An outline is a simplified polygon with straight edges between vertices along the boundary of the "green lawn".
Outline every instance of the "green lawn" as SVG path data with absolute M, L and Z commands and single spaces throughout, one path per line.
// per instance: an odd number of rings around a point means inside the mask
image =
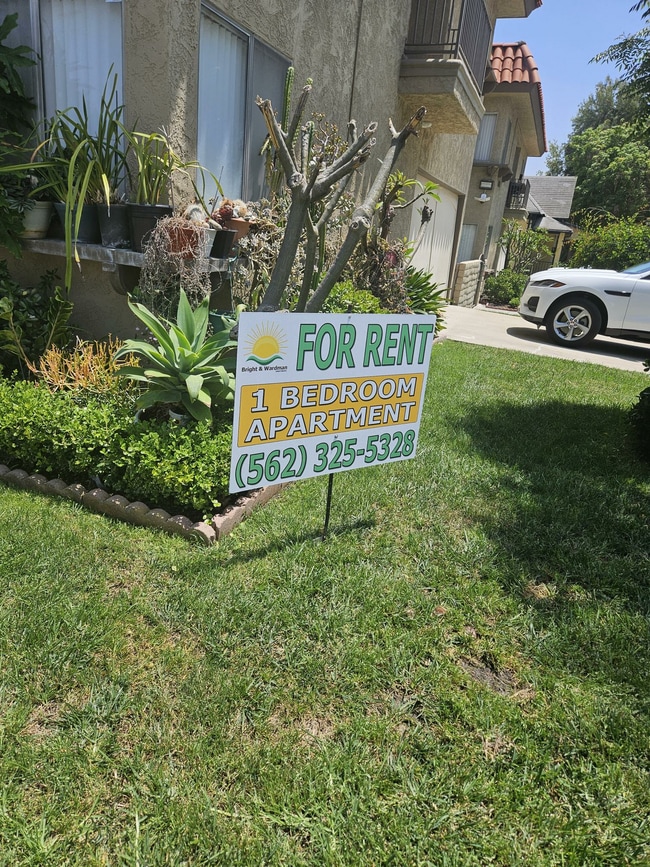
M 0 865 L 319 865 L 527 865 L 650 865 L 650 597 L 650 467 L 636 462 L 625 414 L 648 379 L 640 374 L 443 341 L 434 352 L 417 459 L 335 476 L 330 538 L 320 543 L 327 480 L 318 478 L 293 485 L 214 549 L 111 522 L 71 505 L 0 487 Z

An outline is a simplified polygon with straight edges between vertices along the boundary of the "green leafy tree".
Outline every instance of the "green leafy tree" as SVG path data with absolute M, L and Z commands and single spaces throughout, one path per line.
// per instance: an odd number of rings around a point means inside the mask
M 566 145 L 558 143 L 557 141 L 551 141 L 548 146 L 548 150 L 546 158 L 546 175 L 553 176 L 566 175 L 564 154 Z
M 621 79 L 630 94 L 638 99 L 641 112 L 641 119 L 647 123 L 650 119 L 650 27 L 644 27 L 636 33 L 624 36 L 614 43 L 610 47 L 593 58 L 593 62 L 608 62 L 613 63 L 620 73 Z M 631 7 L 630 11 L 641 12 L 644 19 L 650 18 L 650 0 L 640 0 Z
M 549 236 L 546 232 L 525 228 L 516 220 L 504 220 L 502 232 L 498 243 L 506 253 L 506 268 L 517 274 L 529 274 L 539 260 L 550 254 L 551 242 Z
M 572 242 L 571 266 L 576 267 L 587 266 L 597 268 L 620 270 L 641 262 L 650 260 L 650 226 L 638 222 L 633 218 L 603 221 L 587 216 L 580 231 Z
M 586 129 L 583 133 L 571 136 L 564 149 L 565 172 L 578 178 L 573 204 L 575 210 L 590 208 L 604 209 L 617 217 L 630 216 L 644 210 L 650 198 L 650 149 L 639 137 L 636 128 L 628 123 L 609 128 L 603 126 L 593 129 Z
M 563 144 L 553 141 L 549 145 L 546 161 L 546 175 L 568 175 L 577 173 L 574 166 L 567 167 L 567 150 L 571 145 L 574 138 L 591 130 L 602 128 L 611 128 L 626 125 L 630 128 L 631 134 L 639 140 L 643 142 L 643 135 L 636 125 L 637 118 L 643 113 L 642 100 L 626 88 L 621 81 L 615 81 L 608 77 L 597 85 L 594 93 L 581 103 L 572 121 L 572 131 L 567 141 Z
M 634 123 L 639 115 L 643 110 L 642 102 L 638 95 L 633 93 L 619 80 L 614 80 L 608 76 L 604 81 L 597 84 L 594 93 L 580 104 L 576 114 L 572 120 L 572 135 L 580 134 L 589 129 L 601 127 L 610 127 L 626 124 Z

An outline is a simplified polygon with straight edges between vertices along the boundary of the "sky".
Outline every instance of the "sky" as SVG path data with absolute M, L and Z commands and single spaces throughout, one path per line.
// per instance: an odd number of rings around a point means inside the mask
M 635 0 L 543 0 L 543 5 L 524 19 L 498 19 L 494 42 L 526 41 L 538 66 L 543 92 L 547 142 L 565 143 L 571 132 L 571 123 L 581 103 L 594 93 L 597 84 L 609 76 L 613 79 L 618 77 L 616 68 L 608 64 L 588 62 L 598 53 L 605 50 L 622 35 L 628 35 L 639 30 L 643 25 L 640 13 L 629 11 Z M 533 175 L 546 170 L 546 157 L 527 159 L 526 174 Z

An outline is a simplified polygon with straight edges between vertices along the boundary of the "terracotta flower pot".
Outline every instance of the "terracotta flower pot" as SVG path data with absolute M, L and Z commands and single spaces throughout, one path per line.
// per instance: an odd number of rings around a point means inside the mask
M 246 236 L 250 230 L 251 222 L 242 218 L 232 217 L 224 222 L 225 228 L 233 230 L 237 233 L 235 237 L 234 243 L 238 243 L 240 239 Z
M 215 238 L 216 230 L 203 228 L 190 225 L 172 225 L 166 228 L 169 239 L 169 252 L 180 255 L 183 259 L 200 258 L 205 258 L 209 256 Z

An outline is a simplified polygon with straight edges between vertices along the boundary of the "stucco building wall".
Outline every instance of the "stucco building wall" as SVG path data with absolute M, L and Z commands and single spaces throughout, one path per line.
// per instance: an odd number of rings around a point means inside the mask
M 123 3 L 123 90 L 127 124 L 143 130 L 157 131 L 164 127 L 169 134 L 174 146 L 186 157 L 194 158 L 196 153 L 198 84 L 198 57 L 200 2 L 196 0 L 180 4 L 171 0 L 138 0 L 138 3 Z
M 293 0 L 218 0 L 213 7 L 291 60 L 296 70 L 294 93 L 310 78 L 314 80 L 310 108 L 322 113 L 344 132 L 349 119 L 354 117 L 360 125 L 375 120 L 379 122 L 378 142 L 387 140 L 387 117 L 395 114 L 397 107 L 397 82 L 396 78 L 407 30 L 410 11 L 410 3 L 394 3 L 387 0 L 353 0 L 334 4 L 313 0 L 297 3 Z

